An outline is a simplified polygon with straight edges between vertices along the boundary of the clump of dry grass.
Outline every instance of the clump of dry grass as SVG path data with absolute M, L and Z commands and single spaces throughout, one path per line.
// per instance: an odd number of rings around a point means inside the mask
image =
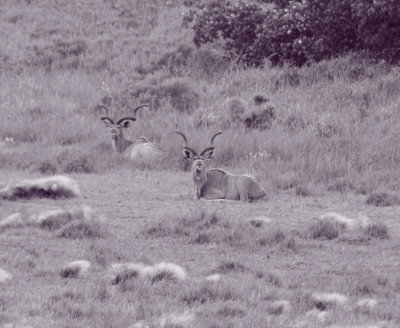
M 288 313 L 290 310 L 290 302 L 286 300 L 279 300 L 272 303 L 268 306 L 267 311 L 269 314 L 276 315 L 280 315 Z
M 287 236 L 286 235 L 282 230 L 278 228 L 279 229 L 272 229 L 265 231 L 261 238 L 257 239 L 257 244 L 261 246 L 272 246 L 278 244 L 279 244 L 285 240 L 286 240 Z
M 258 228 L 264 227 L 270 224 L 273 221 L 269 218 L 264 216 L 261 216 L 257 217 L 248 219 L 249 223 L 255 227 Z
M 50 198 L 54 199 L 61 198 L 69 198 L 82 196 L 77 182 L 71 178 L 64 176 L 49 176 L 51 177 L 40 178 L 22 181 L 14 184 L 10 184 L 0 190 L 0 197 L 4 199 L 13 200 L 19 199 L 42 198 Z
M 206 283 L 198 286 L 185 291 L 184 292 L 181 298 L 183 303 L 188 306 L 192 307 L 208 303 L 214 303 L 220 301 L 224 302 L 238 300 L 240 296 L 237 291 L 231 286 L 225 283 L 221 283 L 217 285 L 213 285 Z
M 102 268 L 107 268 L 111 263 L 120 262 L 126 259 L 126 255 L 113 247 L 111 247 L 103 240 L 98 241 L 94 240 L 92 244 L 88 248 L 86 257 L 93 262 L 97 264 Z
M 162 262 L 152 266 L 149 270 L 147 274 L 148 274 L 150 278 L 152 283 L 160 281 L 165 279 L 168 280 L 182 281 L 187 279 L 188 276 L 186 270 L 182 267 L 176 264 L 166 262 Z
M 204 210 L 199 211 L 190 211 L 169 221 L 170 225 L 166 225 L 163 223 L 157 223 L 144 231 L 144 235 L 159 238 L 168 236 L 183 237 L 190 237 L 190 242 L 197 243 L 208 243 L 215 239 L 212 233 L 213 228 L 224 229 L 229 229 L 232 225 L 224 218 L 223 218 L 218 214 L 214 212 L 210 213 Z
M 360 272 L 353 286 L 353 292 L 358 296 L 363 296 L 363 297 L 367 296 L 378 295 L 387 293 L 393 289 L 393 285 L 385 275 L 379 274 L 375 272 Z
M 366 226 L 362 228 L 363 234 L 368 238 L 387 239 L 389 238 L 389 235 L 387 226 L 383 223 L 371 223 L 366 225 Z
M 0 231 L 2 231 L 9 228 L 12 228 L 24 226 L 26 223 L 26 221 L 23 216 L 21 212 L 17 212 L 1 220 L 0 221 Z
M 229 261 L 223 261 L 211 272 L 216 273 L 224 274 L 232 272 L 242 272 L 247 270 L 245 266 L 239 262 Z
M 238 304 L 233 303 L 235 302 L 225 302 L 216 310 L 216 314 L 219 316 L 224 317 L 237 318 L 241 318 L 245 316 L 247 312 Z
M 261 109 L 257 108 L 257 110 L 255 110 L 247 114 L 244 118 L 244 124 L 247 129 L 258 129 L 262 130 L 270 128 L 274 122 L 276 118 L 276 109 L 272 106 L 270 105 L 266 107 Z
M 280 278 L 278 274 L 271 272 L 257 272 L 256 275 L 257 278 L 262 279 L 267 284 L 274 287 L 282 287 L 283 283 L 281 278 Z
M 91 267 L 91 263 L 89 261 L 85 260 L 77 260 L 79 261 L 74 261 L 69 263 L 65 266 L 64 266 L 60 272 L 60 276 L 63 278 L 75 278 L 85 276 L 88 272 L 89 268 Z
M 37 215 L 32 217 L 30 221 L 41 228 L 44 229 L 57 232 L 57 236 L 71 239 L 96 238 L 105 236 L 105 231 L 97 216 L 91 208 L 86 206 L 67 209 L 58 209 L 42 212 Z
M 39 213 L 37 217 L 33 218 L 33 222 L 39 226 L 40 228 L 45 229 L 50 231 L 54 231 L 59 229 L 67 223 L 73 220 L 73 216 L 71 212 L 67 210 L 63 209 L 54 209 L 56 210 L 51 210 Z
M 70 320 L 72 319 L 77 320 L 75 319 L 81 320 L 88 317 L 90 312 L 85 306 L 86 299 L 84 293 L 69 290 L 64 292 L 60 294 L 52 295 L 47 301 L 44 305 L 44 309 L 51 312 L 53 316 L 60 318 L 67 318 Z
M 57 236 L 61 238 L 74 239 L 85 239 L 104 238 L 107 234 L 103 226 L 99 222 L 91 221 L 78 221 L 74 220 L 64 226 L 58 231 Z
M 339 306 L 343 305 L 348 301 L 348 297 L 344 295 L 337 293 L 314 293 L 312 296 L 313 301 L 316 308 L 323 311 L 333 307 L 334 306 Z
M 193 86 L 193 82 L 186 78 L 171 78 L 163 81 L 157 86 L 145 84 L 140 88 L 135 91 L 139 95 L 143 94 L 144 99 L 151 104 L 152 107 L 156 109 L 160 109 L 168 104 L 179 113 L 186 114 L 192 113 L 200 106 L 200 98 Z
M 55 232 L 57 236 L 62 238 L 77 239 L 90 238 L 88 239 L 99 238 L 104 238 L 107 234 L 107 230 L 106 230 L 97 214 L 88 206 L 83 206 L 79 207 L 73 207 L 69 209 L 62 208 L 40 212 L 39 214 L 32 215 L 17 213 L 15 215 L 0 221 L 0 229 L 4 229 L 10 227 L 20 227 L 31 226 L 38 227 L 45 230 Z
M 336 238 L 344 231 L 344 227 L 342 223 L 340 223 L 335 220 L 329 220 L 325 219 L 325 220 L 316 219 L 311 223 L 309 224 L 306 231 L 306 236 L 309 238 L 314 239 L 331 240 Z
M 366 202 L 367 204 L 372 205 L 379 207 L 393 206 L 399 203 L 399 198 L 397 194 L 386 192 L 381 191 L 379 192 L 374 192 L 368 195 Z
M 182 238 L 192 244 L 209 245 L 207 244 L 226 245 L 233 248 L 249 248 L 262 246 L 265 247 L 278 249 L 282 251 L 289 251 L 294 252 L 298 251 L 299 245 L 298 241 L 292 233 L 287 233 L 283 230 L 279 228 L 267 229 L 257 222 L 250 224 L 246 221 L 229 219 L 216 212 L 210 212 L 203 209 L 195 209 L 169 219 L 168 224 L 158 222 L 145 229 L 142 233 L 146 238 L 163 238 L 167 237 Z
M 296 196 L 304 197 L 308 197 L 313 195 L 313 193 L 308 186 L 303 186 L 299 185 L 295 187 L 295 192 Z
M 176 264 L 168 262 L 161 262 L 154 265 L 146 265 L 142 263 L 121 263 L 113 264 L 110 269 L 111 279 L 113 285 L 122 285 L 121 289 L 126 289 L 126 285 L 134 278 L 147 279 L 153 284 L 163 280 L 182 281 L 186 280 L 188 276 L 186 270 L 182 267 Z
M 361 298 L 356 302 L 356 306 L 361 309 L 366 310 L 371 310 L 376 307 L 376 305 L 379 303 L 375 300 L 377 299 L 369 298 Z
M 326 212 L 319 217 L 320 220 L 325 221 L 330 221 L 339 225 L 340 225 L 342 231 L 343 230 L 347 230 L 345 229 L 351 230 L 355 228 L 357 223 L 354 219 L 350 218 L 338 213 L 334 212 Z
M 156 319 L 148 321 L 144 320 L 135 323 L 131 328 L 136 328 L 155 327 L 189 327 L 193 325 L 195 318 L 195 314 L 190 311 L 185 311 L 182 313 L 174 313 L 164 314 L 160 317 Z
M 333 192 L 338 192 L 342 193 L 349 192 L 355 190 L 355 188 L 353 184 L 349 181 L 345 179 L 341 178 L 342 179 L 335 179 L 332 183 L 327 186 L 327 190 Z
M 223 104 L 223 109 L 224 125 L 227 127 L 231 126 L 232 123 L 235 126 L 239 126 L 243 125 L 244 116 L 247 111 L 247 106 L 244 100 L 239 98 L 228 98 Z

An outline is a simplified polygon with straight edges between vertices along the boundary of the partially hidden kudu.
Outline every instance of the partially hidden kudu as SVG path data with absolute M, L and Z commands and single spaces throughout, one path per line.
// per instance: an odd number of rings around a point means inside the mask
M 150 141 L 146 138 L 142 136 L 138 137 L 136 141 L 126 139 L 123 133 L 123 129 L 130 127 L 130 121 L 136 121 L 136 114 L 139 109 L 148 106 L 148 104 L 144 104 L 134 109 L 134 117 L 124 117 L 115 121 L 108 116 L 102 117 L 101 119 L 109 130 L 112 137 L 112 147 L 119 153 L 130 160 L 137 161 L 148 164 L 150 164 L 164 156 L 164 152 L 159 145 Z M 109 109 L 103 105 L 98 106 L 106 110 L 107 115 L 108 115 Z
M 258 200 L 266 196 L 265 190 L 260 185 L 252 175 L 238 175 L 232 174 L 220 169 L 206 169 L 205 160 L 213 158 L 214 150 L 214 139 L 223 132 L 216 132 L 211 139 L 210 146 L 206 148 L 199 154 L 192 148 L 188 146 L 188 142 L 185 134 L 179 131 L 174 131 L 183 137 L 185 143 L 183 149 L 183 153 L 185 158 L 193 160 L 192 169 L 192 176 L 195 188 L 195 199 L 203 198 L 209 200 L 219 199 L 234 200 L 251 201 Z

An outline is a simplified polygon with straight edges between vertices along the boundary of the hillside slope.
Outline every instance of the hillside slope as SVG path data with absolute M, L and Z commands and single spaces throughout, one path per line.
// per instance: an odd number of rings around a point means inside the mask
M 30 1 L 6 1 L 0 12 L 0 31 L 3 44 L 0 54 L 1 73 L 0 110 L 4 114 L 0 126 L 1 149 L 0 162 L 3 166 L 50 173 L 55 172 L 100 172 L 125 163 L 113 154 L 107 134 L 99 118 L 105 112 L 95 105 L 102 103 L 112 107 L 112 115 L 118 116 L 131 114 L 129 109 L 145 102 L 151 103 L 151 110 L 141 110 L 138 120 L 127 134 L 131 138 L 142 135 L 161 144 L 169 155 L 159 169 L 179 168 L 181 140 L 172 132 L 177 128 L 186 132 L 193 146 L 204 147 L 212 133 L 221 128 L 224 132 L 217 142 L 216 165 L 254 174 L 273 188 L 308 187 L 323 186 L 327 188 L 368 192 L 384 188 L 397 190 L 400 178 L 397 167 L 400 158 L 398 118 L 400 99 L 399 68 L 367 60 L 351 55 L 301 68 L 265 66 L 261 69 L 245 69 L 229 64 L 220 53 L 218 46 L 197 49 L 192 45 L 190 29 L 181 28 L 182 19 L 188 9 L 178 1 L 134 1 L 120 0 L 57 1 L 34 0 Z

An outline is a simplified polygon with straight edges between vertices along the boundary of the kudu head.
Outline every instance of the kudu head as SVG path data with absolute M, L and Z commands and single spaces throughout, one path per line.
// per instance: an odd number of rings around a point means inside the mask
M 214 151 L 215 147 L 213 146 L 214 140 L 218 135 L 222 134 L 222 132 L 218 132 L 213 135 L 210 142 L 210 146 L 206 147 L 203 151 L 198 154 L 194 149 L 188 146 L 187 138 L 186 138 L 185 134 L 179 131 L 174 131 L 183 137 L 185 143 L 183 149 L 183 153 L 185 158 L 193 160 L 192 168 L 193 178 L 199 177 L 203 176 L 206 172 L 205 159 L 213 159 Z
M 130 126 L 130 121 L 135 121 L 136 119 L 135 117 L 138 110 L 143 107 L 149 106 L 148 104 L 144 104 L 134 109 L 134 117 L 124 117 L 120 119 L 119 118 L 116 122 L 108 116 L 102 117 L 101 118 L 101 119 L 105 124 L 114 140 L 122 136 L 123 136 L 122 129 L 125 128 L 129 128 Z M 109 109 L 103 105 L 97 105 L 100 107 L 104 109 L 105 109 L 107 115 L 109 115 Z

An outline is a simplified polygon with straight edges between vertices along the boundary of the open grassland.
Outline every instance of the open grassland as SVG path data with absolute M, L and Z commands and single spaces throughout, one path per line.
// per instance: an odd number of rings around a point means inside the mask
M 98 228 L 89 227 L 93 233 L 64 235 L 65 227 L 24 225 L 2 229 L 0 236 L 1 254 L 0 259 L 1 267 L 13 275 L 12 279 L 2 285 L 0 321 L 2 325 L 11 323 L 13 327 L 163 327 L 183 327 L 373 327 L 397 327 L 400 323 L 398 294 L 400 289 L 398 252 L 400 230 L 398 207 L 380 208 L 365 204 L 364 197 L 339 194 L 306 198 L 295 196 L 293 191 L 272 195 L 269 200 L 252 203 L 195 201 L 191 199 L 188 176 L 178 173 L 144 172 L 140 175 L 123 169 L 101 176 L 93 175 L 72 175 L 81 185 L 83 197 L 67 200 L 47 200 L 1 201 L 0 218 L 20 211 L 25 218 L 52 209 L 84 205 L 93 209 L 98 217 L 102 234 L 93 234 Z M 132 275 L 120 276 L 117 281 L 112 274 L 112 264 L 129 262 L 156 265 L 161 262 L 172 262 L 186 270 L 186 279 L 179 279 L 166 273 L 149 278 Z M 374 225 L 347 227 L 328 220 L 322 225 L 319 216 L 333 211 L 351 220 L 364 222 L 367 216 Z M 75 278 L 62 275 L 62 269 L 68 262 L 87 259 L 92 265 L 84 276 Z M 10 171 L 7 179 L 2 175 L 1 184 L 22 176 Z
M 61 174 L 76 178 L 84 196 L 72 199 L 0 201 L 0 220 L 19 212 L 21 222 L 11 227 L 0 227 L 0 268 L 12 275 L 11 280 L 0 270 L 0 326 L 11 327 L 360 327 L 396 327 L 400 326 L 399 196 L 399 139 L 400 69 L 383 63 L 377 63 L 351 55 L 301 68 L 289 67 L 239 68 L 225 61 L 217 46 L 199 49 L 192 47 L 190 30 L 181 28 L 182 17 L 188 10 L 180 1 L 100 0 L 70 1 L 28 0 L 3 0 L 0 9 L 0 114 L 0 186 L 25 178 Z M 182 160 L 182 138 L 174 133 L 175 128 L 185 132 L 192 148 L 199 149 L 208 145 L 209 137 L 220 129 L 224 133 L 216 139 L 215 160 L 210 164 L 237 173 L 252 173 L 267 190 L 268 198 L 256 203 L 194 201 L 188 164 Z M 105 114 L 97 104 L 112 106 L 112 118 L 132 115 L 129 109 L 146 102 L 151 108 L 139 111 L 137 120 L 125 134 L 131 139 L 143 135 L 161 145 L 166 151 L 166 157 L 152 168 L 134 167 L 112 151 L 109 135 L 99 117 Z M 65 210 L 56 223 L 33 223 L 28 219 L 46 211 L 60 208 Z M 77 277 L 63 266 L 74 260 L 88 260 L 92 264 L 86 274 Z M 131 262 L 139 265 L 137 270 L 115 276 L 111 265 Z M 77 217 L 76 206 L 86 206 L 94 211 L 95 221 L 85 221 Z M 161 271 L 162 262 L 170 262 L 182 267 L 188 274 L 182 280 L 171 265 Z

